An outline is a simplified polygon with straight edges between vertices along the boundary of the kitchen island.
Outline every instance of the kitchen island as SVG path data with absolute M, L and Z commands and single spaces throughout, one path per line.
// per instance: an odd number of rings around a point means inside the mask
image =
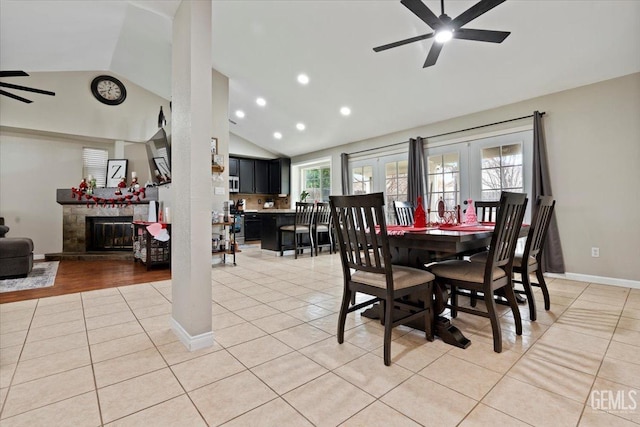
M 265 249 L 279 252 L 281 243 L 280 238 L 279 228 L 284 225 L 290 225 L 295 223 L 295 209 L 263 209 L 256 212 L 261 219 L 261 249 Z M 288 241 L 293 238 L 292 233 L 288 233 L 283 237 L 286 239 L 284 243 L 286 245 L 293 244 L 293 240 Z

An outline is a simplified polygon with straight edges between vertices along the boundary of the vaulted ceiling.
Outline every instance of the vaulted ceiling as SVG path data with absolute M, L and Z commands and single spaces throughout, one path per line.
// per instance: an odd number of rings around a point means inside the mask
M 372 47 L 431 32 L 430 28 L 400 3 L 394 0 L 294 1 L 212 1 L 213 54 L 212 67 L 230 78 L 230 131 L 270 151 L 291 156 L 406 129 L 640 71 L 640 1 L 597 0 L 537 1 L 509 0 L 469 23 L 466 27 L 508 31 L 512 34 L 501 44 L 453 40 L 445 46 L 435 66 L 422 69 L 432 38 L 375 54 Z M 171 21 L 181 1 L 1 0 L 0 5 L 0 70 L 52 71 L 110 70 L 169 100 L 171 96 Z M 472 6 L 476 1 L 450 0 L 444 2 L 446 13 L 453 18 Z M 440 1 L 423 0 L 436 15 L 440 14 Z M 300 72 L 309 75 L 310 83 L 304 86 L 295 81 Z M 340 107 L 349 106 L 352 115 L 341 116 Z M 267 104 L 260 108 L 254 100 L 261 96 Z M 242 119 L 233 115 L 237 109 L 246 112 Z M 305 131 L 296 130 L 296 123 L 305 123 Z M 274 131 L 282 133 L 282 140 L 273 138 Z

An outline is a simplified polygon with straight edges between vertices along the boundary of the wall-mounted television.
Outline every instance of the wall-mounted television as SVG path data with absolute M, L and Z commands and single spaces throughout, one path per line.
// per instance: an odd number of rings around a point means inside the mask
M 151 139 L 146 142 L 146 147 L 151 175 L 151 180 L 157 185 L 163 185 L 171 182 L 171 161 L 170 136 L 168 136 L 162 127 Z

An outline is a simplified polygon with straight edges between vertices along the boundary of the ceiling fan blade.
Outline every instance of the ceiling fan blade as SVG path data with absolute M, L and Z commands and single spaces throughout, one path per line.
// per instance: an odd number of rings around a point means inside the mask
M 18 90 L 22 90 L 46 95 L 55 96 L 55 93 L 50 91 L 42 90 L 23 86 L 10 84 L 8 83 L 0 82 L 0 87 L 5 87 L 14 89 Z
M 26 72 L 22 71 L 0 71 L 0 77 L 12 77 L 25 76 L 29 76 Z
M 454 29 L 458 29 L 467 23 L 497 6 L 507 0 L 482 0 L 476 4 L 468 9 L 464 12 L 455 18 L 451 23 Z
M 377 52 L 383 51 L 392 48 L 400 46 L 414 42 L 427 39 L 433 37 L 435 33 L 430 33 L 410 38 L 392 43 L 380 46 L 373 48 L 374 51 Z
M 442 49 L 444 45 L 444 43 L 438 43 L 434 42 L 432 45 L 423 67 L 424 68 L 431 66 L 435 64 Z
M 422 20 L 434 30 L 437 30 L 442 24 L 441 20 L 420 0 L 401 0 L 401 3 L 411 11 L 418 17 Z
M 30 100 L 13 94 L 0 89 L 0 95 L 8 96 L 9 97 L 25 103 L 30 103 L 34 102 Z
M 453 37 L 459 39 L 478 41 L 497 43 L 500 43 L 506 39 L 506 37 L 510 35 L 510 32 L 498 31 L 486 30 L 470 29 L 466 28 L 457 30 L 453 33 Z

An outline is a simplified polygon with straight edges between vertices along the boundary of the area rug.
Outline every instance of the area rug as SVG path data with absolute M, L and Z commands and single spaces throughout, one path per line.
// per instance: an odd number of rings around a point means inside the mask
M 32 271 L 26 278 L 6 279 L 0 280 L 0 293 L 34 289 L 53 286 L 58 269 L 59 261 L 53 261 L 49 262 L 38 262 L 34 263 Z

